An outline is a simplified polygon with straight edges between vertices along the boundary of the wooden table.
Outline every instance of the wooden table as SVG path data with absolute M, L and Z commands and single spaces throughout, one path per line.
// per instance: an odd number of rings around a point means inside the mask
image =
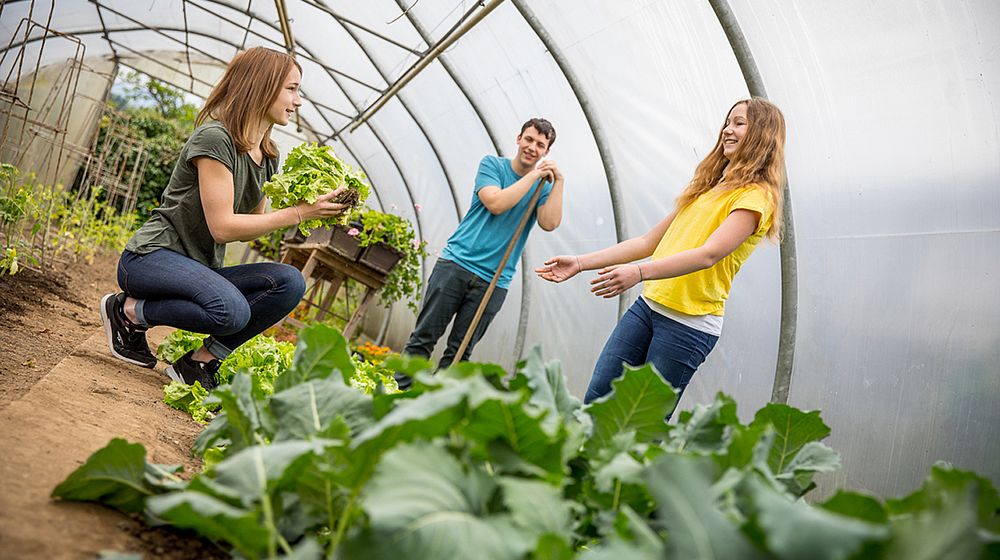
M 353 312 L 343 331 L 344 337 L 349 340 L 359 325 L 369 304 L 385 283 L 386 274 L 359 262 L 350 259 L 338 253 L 326 244 L 306 243 L 284 243 L 281 262 L 291 264 L 300 270 L 308 285 L 313 280 L 312 288 L 308 289 L 303 301 L 319 309 L 316 319 L 320 320 L 330 312 L 330 308 L 345 279 L 350 278 L 366 287 L 360 302 Z M 315 300 L 320 292 L 320 284 L 324 281 L 330 283 L 319 304 Z M 305 324 L 291 317 L 286 317 L 283 321 L 300 328 Z

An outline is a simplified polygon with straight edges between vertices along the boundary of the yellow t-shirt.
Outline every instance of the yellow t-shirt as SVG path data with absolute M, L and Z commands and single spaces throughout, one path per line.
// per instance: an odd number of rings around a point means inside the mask
M 749 185 L 736 189 L 706 192 L 677 214 L 653 253 L 653 261 L 685 250 L 700 247 L 734 210 L 746 209 L 759 213 L 760 219 L 756 231 L 734 251 L 709 268 L 674 278 L 645 281 L 643 296 L 669 308 L 691 315 L 723 315 L 725 302 L 729 294 L 733 278 L 770 227 L 774 208 L 771 198 L 765 189 L 756 185 Z

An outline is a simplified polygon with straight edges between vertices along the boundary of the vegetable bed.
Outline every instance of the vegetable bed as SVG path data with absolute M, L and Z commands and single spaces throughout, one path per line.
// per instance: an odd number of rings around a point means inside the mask
M 724 395 L 680 414 L 675 426 L 662 421 L 677 395 L 650 366 L 627 370 L 607 398 L 585 407 L 569 393 L 558 362 L 545 362 L 536 347 L 511 376 L 495 365 L 462 363 L 432 376 L 429 362 L 396 358 L 386 364 L 415 378 L 414 388 L 404 393 L 367 395 L 349 384 L 357 372 L 345 340 L 333 328 L 317 325 L 301 331 L 291 367 L 274 381 L 274 394 L 255 393 L 250 375 L 240 371 L 204 400 L 221 409 L 197 440 L 193 450 L 205 457 L 206 469 L 185 483 L 171 467 L 146 463 L 144 447 L 115 438 L 54 490 L 53 495 L 64 500 L 95 500 L 128 512 L 145 512 L 150 520 L 196 531 L 248 558 L 622 559 L 665 558 L 996 558 L 1000 552 L 997 493 L 988 480 L 943 464 L 935 467 L 923 487 L 906 498 L 883 500 L 846 490 L 817 505 L 799 499 L 814 487 L 813 476 L 839 467 L 839 455 L 821 442 L 830 432 L 818 414 L 772 403 L 758 411 L 749 426 L 739 423 L 734 400 Z

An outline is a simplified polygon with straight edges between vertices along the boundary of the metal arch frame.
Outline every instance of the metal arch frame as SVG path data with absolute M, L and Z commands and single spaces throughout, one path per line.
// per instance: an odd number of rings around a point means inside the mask
M 515 357 L 520 358 L 523 354 L 527 328 L 527 324 L 530 318 L 531 297 L 530 268 L 527 254 L 522 251 L 521 264 L 522 290 L 521 294 L 517 333 L 515 339 L 513 351 Z M 498 156 L 502 157 L 504 152 L 500 142 L 495 132 L 487 122 L 482 109 L 468 92 L 468 88 L 459 77 L 443 52 L 437 59 L 467 100 L 486 132 Z M 411 11 L 403 5 L 403 0 L 396 0 L 397 4 L 426 44 L 431 44 L 430 35 Z
M 789 185 L 787 179 L 782 187 L 784 200 L 782 216 L 783 221 L 782 236 L 780 244 L 781 304 L 778 351 L 772 391 L 771 402 L 787 403 L 792 375 L 797 326 L 798 295 L 797 284 L 797 259 L 793 218 Z M 740 26 L 727 0 L 709 0 L 737 60 L 751 96 L 767 98 L 765 87 L 754 57 Z
M 604 169 L 608 185 L 615 225 L 616 238 L 618 242 L 625 240 L 623 199 L 612 152 L 603 128 L 579 80 L 564 54 L 524 0 L 512 0 L 514 6 L 545 47 L 562 72 L 578 102 L 594 138 Z M 522 308 L 522 323 L 519 327 L 518 338 L 522 345 L 526 333 L 527 315 L 526 309 Z M 629 303 L 624 294 L 618 297 L 618 318 L 623 316 Z M 524 286 L 530 285 L 527 281 Z
M 434 43 L 426 54 L 420 57 L 399 77 L 389 85 L 385 92 L 358 114 L 349 126 L 350 131 L 355 130 L 376 113 L 450 46 L 472 29 L 501 4 L 504 0 L 479 0 L 476 4 L 464 13 L 462 18 L 440 39 Z
M 603 164 L 608 182 L 615 224 L 617 240 L 621 243 L 625 238 L 621 189 L 609 144 L 600 121 L 574 70 L 561 50 L 524 0 L 512 0 L 512 3 L 541 41 L 562 72 L 579 103 L 593 135 Z M 619 298 L 620 303 L 625 301 L 624 295 Z
M 456 215 L 460 220 L 462 216 L 455 184 L 444 163 L 436 144 L 427 132 L 422 122 L 416 116 L 408 104 L 401 96 L 397 96 L 400 103 L 403 108 L 416 125 L 430 147 L 447 182 L 452 197 Z M 342 29 L 352 38 L 375 69 L 383 79 L 388 83 L 388 77 L 378 65 L 369 51 L 356 34 L 341 22 Z M 316 0 L 321 5 L 323 4 L 322 0 Z M 420 215 L 415 213 L 419 222 Z
M 111 33 L 130 33 L 144 31 L 150 31 L 159 32 L 163 31 L 184 32 L 183 28 L 167 27 L 161 26 L 156 28 L 140 25 L 135 27 L 117 28 L 88 29 L 73 31 L 71 35 L 89 35 L 98 34 L 107 35 Z M 113 57 L 118 58 L 116 47 L 124 48 L 135 54 L 139 52 L 124 44 L 109 37 L 104 37 L 112 48 Z M 240 48 L 236 44 L 222 39 L 218 37 L 197 31 L 190 31 L 190 33 L 200 37 L 215 40 L 235 48 Z M 322 103 L 315 101 L 307 95 L 302 95 L 314 105 L 335 113 L 345 118 L 350 118 L 350 116 Z M 193 49 L 200 54 L 215 61 L 226 65 L 226 61 L 196 48 Z M 1 49 L 3 51 L 40 40 L 39 38 L 33 38 L 26 41 L 22 41 Z M 323 136 L 314 127 L 310 129 L 319 139 Z M 183 44 L 179 39 L 164 35 L 169 40 Z M 195 77 L 196 81 L 213 87 L 213 85 Z M 191 88 L 176 86 L 180 89 L 191 92 Z M 180 71 L 171 67 L 170 70 Z
M 427 51 L 419 51 L 403 44 L 389 37 L 375 31 L 357 22 L 343 16 L 335 12 L 321 2 L 314 0 L 300 0 L 300 2 L 320 10 L 326 13 L 338 21 L 341 25 L 348 24 L 364 31 L 386 42 L 418 56 L 423 56 Z
M 191 89 L 193 89 L 194 75 L 193 68 L 191 67 L 191 63 L 188 26 L 187 9 L 188 0 L 182 0 L 182 9 L 185 33 L 185 58 L 188 68 L 188 73 L 192 81 Z
M 156 30 L 182 32 L 182 28 L 168 27 L 161 27 L 154 29 L 147 26 L 138 25 L 140 26 L 109 29 L 75 31 L 71 34 L 76 35 L 91 35 L 99 33 L 103 34 L 107 32 L 116 33 L 126 33 L 142 31 L 158 31 Z M 352 116 L 345 113 L 316 100 L 309 96 L 304 94 L 301 96 L 315 106 L 331 112 L 346 119 L 350 119 Z M 118 41 L 106 37 L 115 57 L 119 56 L 116 51 L 115 47 L 125 48 L 134 54 L 139 52 Z M 10 46 L 10 48 L 18 47 L 23 44 L 28 44 L 41 39 L 34 38 L 27 41 L 18 42 Z M 321 133 L 313 127 L 309 129 L 316 135 L 317 140 L 322 139 L 327 133 Z M 216 37 L 200 32 L 191 32 L 202 38 L 218 39 Z M 218 62 L 225 63 L 225 61 L 221 59 L 199 51 L 199 53 L 212 59 Z M 195 80 L 212 88 L 215 85 L 204 81 L 199 78 L 195 78 Z M 240 48 L 233 43 L 226 41 L 222 41 L 223 43 Z M 174 85 L 180 89 L 190 91 L 190 89 L 180 86 Z M 168 38 L 176 42 L 181 42 L 178 40 L 168 36 Z M 0 52 L 8 50 L 8 47 L 3 47 Z M 328 122 L 332 131 L 334 127 Z M 177 69 L 170 68 L 172 71 Z
M 403 185 L 411 204 L 415 209 L 415 204 L 411 188 L 393 152 L 382 139 L 375 127 L 366 122 L 369 129 L 392 163 Z M 335 135 L 327 138 L 323 141 L 328 141 L 336 137 L 347 149 L 351 156 L 362 168 L 366 175 L 370 176 L 359 159 L 343 137 Z M 357 107 L 344 86 L 340 83 L 335 74 L 327 71 L 328 75 L 341 91 L 357 112 Z M 253 18 L 274 29 L 273 25 L 257 16 L 255 12 L 249 9 L 244 12 L 248 17 Z M 419 238 L 423 239 L 421 224 L 418 216 L 416 223 L 417 234 Z M 234 10 L 241 11 L 218 0 L 208 0 L 215 4 L 227 7 Z M 311 50 L 300 42 L 298 48 L 313 57 Z M 332 131 L 337 130 L 319 110 L 320 115 L 327 123 Z M 381 208 L 386 209 L 376 189 L 374 189 Z M 387 313 L 386 326 L 390 317 Z M 420 262 L 423 270 L 424 263 Z M 391 314 L 391 307 L 387 312 Z
M 118 59 L 118 54 L 107 33 L 107 27 L 102 14 L 100 7 L 98 7 L 97 12 L 100 24 L 103 31 L 104 31 L 103 36 L 106 41 L 107 41 L 115 59 Z M 53 1 L 54 6 L 54 0 Z
M 150 26 L 132 17 L 106 5 L 102 4 L 100 0 L 88 0 L 100 9 L 102 8 L 117 16 L 127 20 L 135 24 L 140 25 L 150 30 L 157 31 L 168 28 L 160 26 Z M 376 92 L 381 92 L 382 90 L 355 77 L 345 72 L 329 67 L 318 61 L 307 51 L 309 55 L 308 60 L 315 63 L 328 72 L 340 75 Z M 207 0 L 215 4 L 226 7 L 236 12 L 243 13 L 280 32 L 281 30 L 258 16 L 252 11 L 241 11 L 240 9 L 221 2 L 217 0 Z M 255 32 L 251 31 L 254 35 L 278 45 L 284 47 L 284 45 L 272 39 Z M 225 18 L 221 18 L 216 14 L 212 14 L 218 19 L 242 28 L 232 21 Z
M 184 31 L 179 28 L 160 27 L 156 29 L 144 26 L 140 22 L 138 27 L 115 29 L 98 29 L 73 31 L 74 36 L 101 34 L 109 41 L 109 45 L 113 44 L 127 48 L 124 44 L 109 38 L 109 33 L 131 33 L 141 31 L 151 31 L 158 32 L 171 41 L 183 43 L 179 40 L 162 33 L 163 30 L 179 32 Z M 239 50 L 239 46 L 234 43 L 213 35 L 206 34 L 199 31 L 190 31 L 195 35 L 216 41 Z M 348 144 L 342 141 L 342 143 L 365 174 L 369 175 L 362 161 L 355 154 Z M 211 60 L 224 64 L 226 61 L 211 54 L 200 50 L 195 47 L 195 51 Z M 10 48 L 19 47 L 23 44 L 27 44 L 39 40 L 39 37 L 11 45 Z M 322 111 L 317 110 L 317 114 L 324 120 L 331 130 L 334 128 Z M 315 128 L 306 122 L 306 126 L 318 139 L 322 137 Z M 375 194 L 381 206 L 382 202 L 376 189 Z M 320 104 L 313 102 L 316 107 L 325 107 Z M 191 90 L 178 86 L 187 91 Z M 172 67 L 171 70 L 179 71 Z M 133 48 L 128 50 L 135 52 Z
M 134 19 L 129 16 L 103 6 L 106 9 L 113 13 L 138 25 L 142 26 L 143 29 L 147 29 L 155 32 L 175 42 L 184 44 L 177 39 L 163 33 L 164 29 L 179 31 L 180 30 L 163 27 L 152 27 L 144 24 L 140 21 Z M 325 70 L 327 74 L 334 82 L 353 106 L 353 102 L 345 89 L 335 76 L 340 74 L 360 84 L 365 85 L 364 83 L 344 73 L 325 67 L 326 65 L 318 64 Z M 394 157 L 385 144 L 374 130 L 372 131 L 383 148 L 389 156 L 402 180 L 412 203 L 412 194 L 399 166 Z M 239 9 L 216 0 L 209 0 L 213 3 L 247 15 L 247 16 L 257 20 L 270 28 L 275 29 L 273 25 L 259 17 L 256 13 L 250 10 L 243 12 Z M 202 37 L 206 37 L 228 45 L 238 50 L 239 46 L 234 43 L 215 36 L 197 31 L 190 32 Z M 359 158 L 357 158 L 354 152 L 347 143 L 342 141 L 345 147 L 367 176 L 370 176 L 367 170 Z M 195 47 L 190 47 L 200 54 L 217 61 L 225 64 L 228 62 Z M 316 111 L 332 130 L 336 130 L 321 110 Z M 301 47 L 311 59 L 316 59 L 309 49 L 302 44 Z M 255 32 L 254 34 L 275 44 L 280 44 L 273 40 Z M 103 7 L 99 0 L 88 0 L 99 8 Z M 376 190 L 376 197 L 382 206 L 382 201 Z M 318 107 L 320 105 L 313 103 Z M 419 229 L 419 221 L 418 223 L 418 231 Z
M 282 45 L 277 41 L 258 32 L 243 26 L 231 19 L 211 11 L 194 0 L 185 0 L 185 2 L 201 10 L 210 14 L 220 20 L 243 29 L 247 35 L 252 35 L 277 45 Z M 294 53 L 328 71 L 342 75 L 375 92 L 382 92 L 383 90 L 376 87 L 335 68 L 330 67 L 316 58 L 306 54 L 297 52 Z M 246 15 L 250 18 L 249 22 L 258 21 L 267 24 L 267 22 L 263 20 L 251 11 L 245 10 L 241 10 L 233 6 L 213 0 L 206 0 L 212 3 L 226 7 L 234 11 Z M 353 118 L 353 116 L 348 116 L 348 118 Z
M 528 322 L 530 318 L 530 312 L 532 296 L 530 267 L 527 253 L 522 251 L 521 260 L 521 267 L 522 287 L 518 320 L 518 326 L 514 344 L 513 353 L 518 359 L 523 353 Z M 491 141 L 497 154 L 503 157 L 503 150 L 496 134 L 486 121 L 483 111 L 468 92 L 468 88 L 459 78 L 443 52 L 437 59 L 469 102 Z M 395 1 L 426 44 L 431 44 L 430 35 L 408 8 L 404 7 L 402 0 Z
M 278 14 L 281 31 L 284 38 L 285 44 L 286 52 L 293 56 L 295 55 L 296 49 L 296 43 L 292 32 L 287 10 L 283 0 L 274 0 Z
M 394 154 L 383 140 L 375 128 L 369 125 L 370 130 L 390 159 L 397 172 L 410 199 L 411 206 L 415 205 L 411 188 Z M 246 15 L 277 31 L 274 25 L 260 17 L 253 10 L 243 10 L 220 0 L 206 0 L 212 3 Z M 320 64 L 327 74 L 340 90 L 348 101 L 357 110 L 354 101 L 347 92 L 346 88 L 336 78 L 343 73 L 333 71 Z M 348 150 L 351 155 L 368 175 L 363 165 L 350 148 L 344 138 L 336 136 Z M 315 60 L 315 56 L 310 49 L 301 42 L 297 42 L 297 52 L 300 50 L 305 52 L 311 59 Z M 418 217 L 416 224 L 418 237 L 423 238 L 420 222 Z M 327 123 L 332 131 L 337 130 L 325 117 L 319 110 L 320 115 Z M 275 44 L 281 45 L 272 39 L 254 32 L 258 36 Z M 330 141 L 334 136 L 327 136 L 324 141 Z M 381 199 L 375 192 L 380 204 L 384 208 Z M 237 25 L 230 21 L 219 18 L 233 25 Z M 88 0 L 95 3 L 99 0 Z
M 462 93 L 472 108 L 487 134 L 497 154 L 501 156 L 504 154 L 498 138 L 495 133 L 486 121 L 483 110 L 468 92 L 469 88 L 463 81 L 459 79 L 457 73 L 446 57 L 442 54 L 438 59 L 445 71 Z M 408 8 L 404 7 L 403 0 L 396 0 L 397 4 L 404 13 L 410 23 L 421 37 L 425 44 L 432 44 L 430 35 Z
M 398 163 L 394 154 L 380 136 L 375 128 L 369 125 L 369 129 L 388 156 L 392 162 L 403 184 L 412 205 L 414 204 L 412 191 Z M 327 70 L 327 74 L 338 87 L 351 105 L 355 105 L 354 101 L 347 92 L 346 88 L 340 83 L 335 74 Z M 259 17 L 254 11 L 246 11 L 247 15 L 274 29 L 273 25 Z M 315 58 L 311 50 L 299 41 L 298 48 L 303 51 L 311 57 Z M 208 0 L 212 3 L 232 9 L 237 9 L 220 0 Z M 418 236 L 423 237 L 418 218 L 417 223 Z M 336 136 L 346 147 L 348 142 L 342 137 Z M 335 137 L 329 136 L 323 141 L 329 141 Z M 331 131 L 336 130 L 331 124 Z M 360 164 L 360 160 L 355 157 L 355 160 Z M 352 157 L 354 157 L 352 150 Z

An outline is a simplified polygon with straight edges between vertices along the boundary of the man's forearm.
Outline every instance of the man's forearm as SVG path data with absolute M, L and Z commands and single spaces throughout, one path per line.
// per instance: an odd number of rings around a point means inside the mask
M 540 227 L 546 231 L 552 231 L 560 225 L 561 221 L 563 206 L 563 179 L 557 179 L 554 184 L 547 200 L 544 205 L 540 206 L 538 210 L 537 221 Z
M 483 187 L 479 193 L 479 197 L 489 212 L 494 215 L 498 215 L 511 209 L 528 193 L 532 185 L 537 179 L 537 173 L 530 172 L 504 190 L 499 187 Z

